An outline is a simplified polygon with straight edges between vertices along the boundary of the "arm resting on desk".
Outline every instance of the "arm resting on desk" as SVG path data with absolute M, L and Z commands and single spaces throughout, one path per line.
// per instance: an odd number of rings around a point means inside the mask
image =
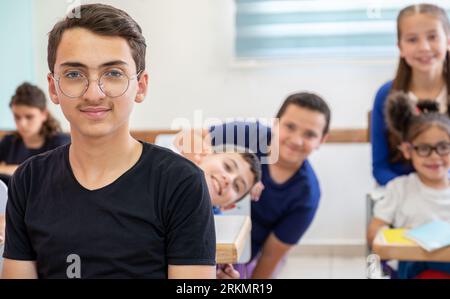
M 390 225 L 384 221 L 374 217 L 372 219 L 368 229 L 367 236 L 367 240 L 368 244 L 372 245 L 375 238 L 380 229 L 384 228 L 385 226 L 386 228 Z

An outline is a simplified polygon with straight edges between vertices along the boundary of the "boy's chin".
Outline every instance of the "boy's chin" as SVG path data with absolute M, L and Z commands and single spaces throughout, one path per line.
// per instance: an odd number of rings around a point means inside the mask
M 99 138 L 103 137 L 108 136 L 115 133 L 118 130 L 112 126 L 108 124 L 103 123 L 101 124 L 96 124 L 92 125 L 88 124 L 81 126 L 78 130 L 81 135 L 85 137 L 94 138 Z
M 288 155 L 284 154 L 279 156 L 279 160 L 280 160 L 286 163 L 293 164 L 297 164 L 305 160 L 306 159 L 302 156 L 304 155 L 295 154 L 297 155 Z

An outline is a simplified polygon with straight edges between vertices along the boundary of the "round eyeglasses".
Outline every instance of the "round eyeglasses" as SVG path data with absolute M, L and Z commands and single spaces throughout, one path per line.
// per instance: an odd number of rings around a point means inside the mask
M 95 80 L 102 93 L 109 97 L 113 98 L 122 96 L 128 89 L 131 80 L 138 78 L 142 71 L 140 71 L 136 74 L 132 76 L 127 76 L 127 74 L 119 70 L 110 70 L 103 73 L 99 78 Z M 77 98 L 83 96 L 89 88 L 90 81 L 87 75 L 79 71 L 69 71 L 58 77 L 52 75 L 62 93 L 66 96 L 72 98 Z

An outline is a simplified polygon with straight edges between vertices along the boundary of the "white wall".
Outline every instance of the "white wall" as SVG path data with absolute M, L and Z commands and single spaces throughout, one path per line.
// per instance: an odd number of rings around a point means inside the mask
M 316 217 L 311 227 L 306 234 L 303 242 L 311 244 L 322 244 L 355 245 L 365 244 L 366 214 L 365 197 L 367 192 L 373 189 L 375 183 L 371 176 L 371 168 L 370 164 L 371 156 L 370 144 L 355 144 L 350 146 L 341 144 L 325 144 L 319 151 L 313 154 L 310 160 L 314 167 L 318 176 L 321 186 L 322 196 L 320 206 Z
M 0 39 L 1 43 L 0 50 L 0 63 L 2 71 L 0 71 L 0 129 L 12 129 L 14 126 L 13 115 L 10 113 L 9 104 L 11 97 L 15 93 L 16 87 L 26 81 L 33 81 L 34 69 L 33 56 L 30 50 L 32 46 L 32 8 L 32 0 L 18 0 L 16 1 L 5 1 L 1 3 L 0 14 Z M 10 33 L 14 27 L 14 36 Z M 16 57 L 21 59 L 10 59 Z
M 204 117 L 271 117 L 288 94 L 295 91 L 305 90 L 314 91 L 326 98 L 333 111 L 332 127 L 367 127 L 367 113 L 371 108 L 376 89 L 384 82 L 393 76 L 396 62 L 395 57 L 387 61 L 310 61 L 306 58 L 295 62 L 246 63 L 233 61 L 234 0 L 132 0 L 124 1 L 114 0 L 105 2 L 124 9 L 140 23 L 148 44 L 147 61 L 150 74 L 150 90 L 145 102 L 136 107 L 132 117 L 131 126 L 136 129 L 169 128 L 174 118 L 181 117 L 192 119 L 194 109 L 201 109 Z M 362 243 L 364 239 L 364 194 L 373 184 L 370 174 L 370 149 L 368 145 L 326 145 L 311 158 L 319 175 L 323 191 L 322 203 L 318 215 L 304 241 L 310 243 Z M 36 77 L 40 86 L 47 89 L 45 76 L 48 72 L 46 57 L 47 34 L 55 22 L 66 13 L 67 2 L 62 0 L 40 0 L 35 3 L 35 25 Z M 51 108 L 59 119 L 64 119 L 57 106 Z

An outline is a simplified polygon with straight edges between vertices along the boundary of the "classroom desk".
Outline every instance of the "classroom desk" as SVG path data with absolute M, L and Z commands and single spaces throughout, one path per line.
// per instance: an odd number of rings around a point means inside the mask
M 215 221 L 216 241 L 216 262 L 219 264 L 236 264 L 240 259 L 248 242 L 246 242 L 250 239 L 251 223 L 250 216 L 236 215 L 218 215 L 214 217 Z M 3 244 L 0 244 L 0 253 L 3 253 Z M 0 270 L 2 265 L 2 260 L 0 256 Z
M 384 239 L 381 230 L 377 235 L 373 243 L 372 248 L 373 252 L 379 256 L 381 260 L 425 261 L 444 262 L 450 262 L 450 246 L 431 252 L 425 250 L 416 244 L 409 245 L 403 244 L 387 244 Z
M 248 240 L 250 239 L 251 221 L 249 216 L 239 215 L 214 215 L 215 222 L 216 238 L 216 262 L 219 264 L 236 264 L 240 259 Z

